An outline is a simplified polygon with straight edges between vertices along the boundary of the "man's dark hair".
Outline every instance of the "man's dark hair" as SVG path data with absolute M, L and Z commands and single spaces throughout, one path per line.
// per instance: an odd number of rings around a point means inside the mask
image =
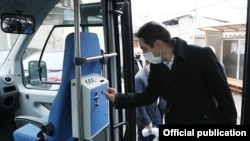
M 139 38 L 143 39 L 144 42 L 152 47 L 154 43 L 156 39 L 161 40 L 167 43 L 171 43 L 171 36 L 169 32 L 163 25 L 153 21 L 152 21 L 150 22 L 149 22 L 145 24 L 139 29 L 137 33 L 135 33 L 135 36 Z

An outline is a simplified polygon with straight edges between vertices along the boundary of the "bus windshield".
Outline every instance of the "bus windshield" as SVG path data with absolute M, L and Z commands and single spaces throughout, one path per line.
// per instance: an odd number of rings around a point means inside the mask
M 4 34 L 2 30 L 0 30 L 0 42 L 1 40 L 0 45 L 0 68 L 2 64 L 3 64 L 7 57 L 10 51 L 14 45 L 19 36 L 18 34 L 13 34 L 5 33 Z

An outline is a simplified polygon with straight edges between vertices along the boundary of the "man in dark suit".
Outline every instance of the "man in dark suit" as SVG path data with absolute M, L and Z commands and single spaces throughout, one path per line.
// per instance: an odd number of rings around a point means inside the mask
M 158 101 L 156 101 L 151 104 L 139 107 L 136 108 L 136 121 L 138 132 L 138 141 L 153 141 L 155 137 L 155 135 L 151 134 L 147 136 L 143 136 L 142 132 L 144 128 L 145 129 L 153 129 L 151 128 L 156 127 L 158 128 L 162 123 L 162 119 L 161 115 L 160 110 L 158 107 Z M 135 78 L 135 92 L 140 93 L 144 91 L 148 84 L 148 77 L 150 70 L 150 63 L 146 61 L 145 60 L 145 64 L 143 68 L 136 73 Z
M 140 59 L 141 55 L 141 51 L 138 47 L 134 47 L 134 74 L 136 74 L 139 70 L 143 68 L 142 66 L 143 66 L 142 60 Z
M 220 63 L 211 49 L 207 47 L 202 47 L 194 45 L 188 45 L 187 42 L 177 37 L 171 38 L 169 31 L 161 24 L 154 22 L 148 22 L 139 29 L 136 35 L 139 39 L 139 44 L 143 51 L 145 60 L 147 60 L 151 63 L 147 89 L 140 94 L 134 93 L 123 94 L 119 93 L 113 88 L 108 88 L 104 93 L 107 98 L 111 101 L 116 108 L 127 108 L 136 107 L 152 103 L 160 96 L 164 98 L 168 104 L 168 108 L 165 114 L 165 124 L 177 124 L 181 125 L 188 124 L 200 124 L 204 125 L 213 124 L 211 125 L 221 124 L 235 125 L 237 120 L 237 113 L 233 97 Z

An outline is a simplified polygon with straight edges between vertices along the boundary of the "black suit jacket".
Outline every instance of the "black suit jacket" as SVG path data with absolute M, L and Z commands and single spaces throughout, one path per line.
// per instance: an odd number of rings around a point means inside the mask
M 139 71 L 139 67 L 136 59 L 134 57 L 134 75 Z M 142 60 L 138 59 L 140 60 L 138 60 L 141 66 L 142 67 L 143 67 Z
M 115 100 L 114 104 L 116 108 L 130 108 L 134 106 L 142 106 L 151 103 L 156 100 L 159 95 L 165 98 L 168 104 L 168 109 L 165 118 L 167 124 L 236 124 L 237 118 L 237 113 L 231 91 L 229 88 L 226 77 L 220 64 L 216 57 L 210 48 L 191 45 L 187 45 L 187 43 L 179 38 L 173 38 L 175 60 L 171 70 L 163 63 L 155 65 L 151 64 L 150 72 L 148 81 L 149 81 L 147 89 L 141 94 L 130 93 L 125 95 L 123 94 L 117 94 Z

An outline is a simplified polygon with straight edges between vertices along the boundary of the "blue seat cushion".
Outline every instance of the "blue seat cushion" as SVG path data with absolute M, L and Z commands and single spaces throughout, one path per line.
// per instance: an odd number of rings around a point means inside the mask
M 38 133 L 41 129 L 38 127 L 32 124 L 28 123 L 28 124 L 22 127 L 17 129 L 18 130 L 15 130 L 13 134 L 14 136 L 15 141 L 36 141 L 37 139 L 37 135 Z

